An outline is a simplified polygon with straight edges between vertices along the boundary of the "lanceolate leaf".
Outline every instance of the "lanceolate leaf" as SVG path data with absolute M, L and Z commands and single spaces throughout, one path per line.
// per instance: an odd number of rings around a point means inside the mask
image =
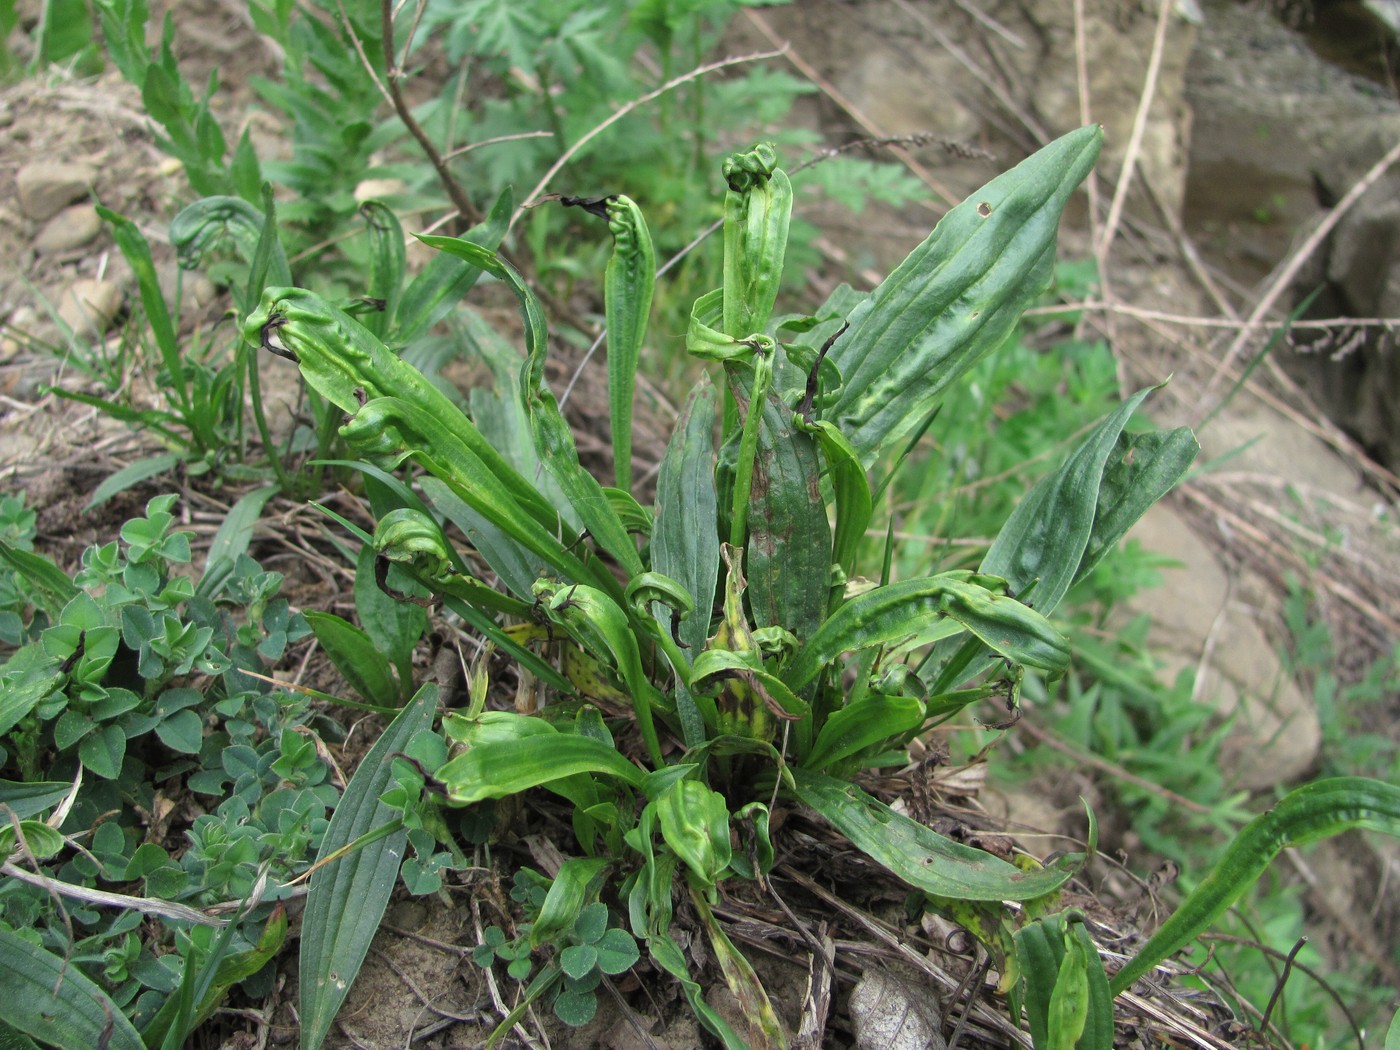
M 708 636 L 720 560 L 720 542 L 717 523 L 718 505 L 714 477 L 714 418 L 716 390 L 706 379 L 692 393 L 661 463 L 657 486 L 657 508 L 651 549 L 653 569 L 681 583 L 694 598 L 695 610 L 679 627 L 678 634 L 693 655 L 699 652 Z
M 372 704 L 394 706 L 400 698 L 399 687 L 386 656 L 378 651 L 368 633 L 332 613 L 309 610 L 304 614 L 318 641 L 338 670 L 360 697 Z
M 366 223 L 370 246 L 367 296 L 383 303 L 382 307 L 368 311 L 364 323 L 377 336 L 383 338 L 389 322 L 397 313 L 405 270 L 405 247 L 402 227 L 391 209 L 381 202 L 370 200 L 361 205 L 360 214 Z
M 444 253 L 433 258 L 404 291 L 395 318 L 396 339 L 406 342 L 432 326 L 470 290 L 482 273 L 482 269 L 470 260 Z M 462 239 L 490 249 L 497 247 L 506 231 L 513 208 L 513 193 L 508 189 L 500 194 L 485 222 L 468 231 Z
M 1099 493 L 1099 504 L 1092 531 L 1082 559 L 1075 573 L 1074 583 L 1085 577 L 1150 507 L 1179 482 L 1199 452 L 1199 444 L 1189 428 L 1180 427 L 1169 431 L 1132 435 L 1120 434 L 1114 451 L 1106 464 Z
M 313 876 L 302 921 L 300 964 L 301 1050 L 318 1050 L 362 964 L 394 886 L 407 841 L 407 830 L 399 830 L 344 856 Z M 431 726 L 438 699 L 438 688 L 430 683 L 419 690 L 363 758 L 335 810 L 317 857 L 325 858 L 394 818 L 394 811 L 378 801 L 392 782 L 392 754 L 405 749 L 413 736 Z
M 813 635 L 825 616 L 830 592 L 831 531 L 820 484 L 821 463 L 814 438 L 796 427 L 791 410 L 770 395 L 763 407 L 757 453 L 754 458 L 745 567 L 755 627 L 782 626 L 802 640 Z
M 956 621 L 1002 655 L 1023 664 L 1051 671 L 1062 671 L 1069 661 L 1068 643 L 1041 614 L 994 589 L 1003 582 L 996 577 L 957 571 L 885 585 L 850 600 L 823 623 L 799 652 L 784 676 L 793 690 L 801 690 L 842 653 L 891 643 L 923 633 L 935 618 L 946 617 Z
M 980 850 L 955 842 L 896 812 L 851 784 L 809 770 L 792 767 L 796 798 L 822 815 L 864 853 L 914 887 L 942 896 L 974 900 L 1025 900 L 1052 892 L 1074 875 L 1074 857 L 1063 858 L 1053 866 L 1027 872 Z
M 133 1025 L 107 995 L 72 964 L 8 930 L 0 929 L 0 1019 L 19 1031 L 62 1050 L 87 1050 L 104 1045 L 110 1050 L 145 1050 L 144 1044 Z
M 634 575 L 643 570 L 635 545 L 598 482 L 579 465 L 575 441 L 554 397 L 543 380 L 548 336 L 542 307 L 519 273 L 495 253 L 467 241 L 444 237 L 420 237 L 428 245 L 467 260 L 506 283 L 518 297 L 525 329 L 527 356 L 521 372 L 521 394 L 530 414 L 530 427 L 537 454 L 599 545 Z
M 901 437 L 927 417 L 951 382 L 1006 339 L 1024 310 L 1041 294 L 1051 279 L 1060 214 L 1067 200 L 1098 158 L 1103 129 L 1090 125 L 1067 134 L 990 183 L 946 214 L 930 236 L 849 317 L 851 328 L 830 353 L 845 382 L 837 403 L 827 415 L 849 438 L 867 466 L 884 445 Z
M 1112 1005 L 1102 963 L 1082 921 L 1067 921 L 1071 913 L 1060 913 L 1029 924 L 1015 934 L 1017 960 L 1024 982 L 1024 1007 L 1036 1050 L 1076 1050 L 1111 1050 L 1113 1043 L 1113 1020 Z
M 1255 883 L 1281 849 L 1317 841 L 1358 827 L 1400 837 L 1400 786 L 1369 778 L 1341 777 L 1321 780 L 1292 790 L 1269 810 L 1246 825 L 1208 875 L 1165 922 L 1137 955 L 1112 978 L 1109 986 L 1114 996 L 1130 987 L 1133 982 L 1208 928 Z
M 1043 614 L 1053 611 L 1076 578 L 1099 516 L 1110 513 L 1114 529 L 1121 523 L 1123 532 L 1163 490 L 1162 467 L 1175 464 L 1153 455 L 1147 465 L 1154 468 L 1141 487 L 1133 484 L 1134 461 L 1120 459 L 1115 469 L 1117 506 L 1099 509 L 1106 469 L 1129 418 L 1151 391 L 1149 387 L 1129 398 L 1089 434 L 1059 469 L 1041 480 L 1013 511 L 981 564 L 980 571 L 1005 578 L 1017 593 L 1036 584 L 1027 597 Z M 1194 439 L 1185 435 L 1191 451 L 1176 473 L 1178 479 L 1194 455 Z M 1096 559 L 1101 558 L 1107 547 L 1101 535 Z M 1123 495 L 1135 496 L 1130 507 L 1121 503 Z M 1130 449 L 1121 448 L 1124 459 Z M 1177 453 L 1187 450 L 1178 444 Z
M 653 296 L 656 264 L 651 236 L 640 210 L 630 198 L 618 195 L 607 203 L 609 227 L 614 238 L 614 249 L 607 266 L 605 288 L 609 401 L 617 487 L 631 491 L 632 408 L 638 359 L 647 328 Z
M 538 786 L 549 788 L 556 782 L 580 773 L 601 773 L 619 778 L 634 788 L 641 789 L 643 772 L 619 754 L 615 748 L 591 738 L 559 734 L 542 734 L 524 738 L 481 742 L 440 768 L 436 774 L 454 801 L 466 804 L 489 798 L 501 798 Z

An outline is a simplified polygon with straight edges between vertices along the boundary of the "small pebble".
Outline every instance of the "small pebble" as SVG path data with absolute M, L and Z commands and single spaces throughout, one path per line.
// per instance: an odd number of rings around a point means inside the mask
M 68 205 L 87 195 L 96 175 L 95 169 L 86 164 L 62 162 L 33 162 L 22 167 L 17 174 L 17 188 L 21 210 L 28 219 L 41 222 L 51 218 Z
M 34 243 L 36 250 L 45 255 L 55 255 L 81 248 L 96 239 L 102 228 L 102 222 L 91 204 L 77 204 L 66 208 L 50 219 L 35 238 Z
M 122 292 L 118 286 L 107 281 L 84 278 L 74 281 L 61 297 L 57 312 L 62 322 L 76 333 L 90 337 L 99 336 L 106 331 L 121 308 L 122 302 Z
M 363 203 L 370 200 L 380 200 L 405 193 L 408 185 L 401 179 L 366 179 L 359 183 L 353 191 L 353 198 L 358 203 Z

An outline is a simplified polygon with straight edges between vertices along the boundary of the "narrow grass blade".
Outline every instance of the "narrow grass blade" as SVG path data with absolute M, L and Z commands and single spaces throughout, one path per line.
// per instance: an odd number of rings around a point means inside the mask
M 83 509 L 88 510 L 100 505 L 116 495 L 148 479 L 167 472 L 180 463 L 182 457 L 174 453 L 163 453 L 138 460 L 108 476 L 97 488 Z
M 70 963 L 8 930 L 0 929 L 0 1004 L 0 1020 L 23 1033 L 62 1050 L 91 1050 L 102 1045 L 111 1050 L 145 1050 L 145 1044 L 128 1019 L 104 992 Z
M 136 276 L 141 299 L 151 331 L 170 379 L 166 389 L 173 394 L 187 418 L 192 410 L 175 329 L 158 281 L 148 242 L 137 226 L 127 218 L 99 205 L 95 208 L 99 216 L 111 225 L 114 239 Z
M 205 571 L 197 586 L 197 593 L 206 598 L 212 598 L 219 594 L 230 578 L 239 556 L 247 552 L 255 528 L 267 503 L 280 490 L 274 484 L 252 490 L 241 497 L 229 511 L 210 545 Z
M 313 878 L 302 921 L 300 968 L 301 1050 L 318 1050 L 359 971 L 381 919 L 396 880 L 407 839 L 407 830 L 399 830 L 338 860 Z M 318 852 L 318 858 L 327 856 L 393 818 L 395 812 L 378 801 L 392 782 L 392 754 L 405 748 L 415 734 L 431 727 L 438 699 L 438 687 L 428 683 L 414 696 L 365 755 L 337 805 Z
M 940 896 L 974 900 L 1024 900 L 1054 891 L 1074 874 L 1076 855 L 1065 857 L 1052 866 L 1033 871 L 1022 870 L 986 852 L 953 841 L 900 814 L 853 785 L 803 768 L 791 768 L 797 800 L 817 811 L 860 850 L 912 886 Z
M 1400 837 L 1400 786 L 1360 776 L 1323 779 L 1295 789 L 1241 830 L 1214 868 L 1130 961 L 1111 980 L 1110 989 L 1114 997 L 1130 987 L 1132 983 L 1209 927 L 1255 883 L 1282 848 L 1310 843 L 1358 827 Z
M 382 705 L 394 705 L 400 697 L 399 687 L 387 657 L 378 650 L 367 633 L 335 614 L 308 609 L 304 615 L 322 647 L 350 686 L 366 701 Z
M 443 254 L 433 258 L 404 291 L 394 318 L 397 339 L 401 342 L 408 342 L 435 324 L 469 291 L 483 272 L 482 268 L 469 259 Z M 505 234 L 513 208 L 513 195 L 509 187 L 499 195 L 486 221 L 467 231 L 462 238 L 488 249 L 496 248 Z

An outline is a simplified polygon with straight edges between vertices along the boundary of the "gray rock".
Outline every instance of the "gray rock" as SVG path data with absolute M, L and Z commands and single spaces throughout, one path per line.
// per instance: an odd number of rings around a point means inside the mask
M 889 972 L 873 967 L 865 971 L 850 997 L 849 1008 L 858 1050 L 946 1050 L 946 1043 L 941 1033 L 941 1012 L 930 990 L 905 982 Z
M 107 330 L 122 306 L 123 297 L 121 289 L 116 285 L 107 281 L 85 278 L 74 281 L 61 296 L 57 310 L 60 320 L 76 333 L 90 337 L 100 336 Z
M 21 210 L 28 219 L 41 222 L 51 218 L 64 208 L 87 194 L 96 176 L 96 171 L 91 165 L 71 162 L 41 162 L 29 163 L 19 170 L 16 181 Z
M 1183 669 L 1198 675 L 1196 692 L 1201 701 L 1232 721 L 1231 732 L 1223 743 L 1221 761 L 1236 788 L 1255 790 L 1293 783 L 1305 775 L 1314 763 L 1322 738 L 1316 709 L 1284 668 L 1249 605 L 1232 599 L 1230 582 L 1218 559 L 1187 522 L 1166 505 L 1154 506 L 1128 534 L 1147 548 L 1176 562 L 1178 566 L 1162 570 L 1163 585 L 1137 594 L 1128 604 L 1132 613 L 1149 613 L 1152 623 L 1147 646 L 1161 660 L 1160 678 L 1170 684 Z
M 47 222 L 33 241 L 35 249 L 43 255 L 56 255 L 75 250 L 93 242 L 101 232 L 102 223 L 92 205 L 84 203 L 65 208 Z

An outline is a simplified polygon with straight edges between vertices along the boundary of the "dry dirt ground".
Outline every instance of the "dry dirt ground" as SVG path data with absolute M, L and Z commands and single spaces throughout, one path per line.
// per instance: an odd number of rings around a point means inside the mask
M 91 221 L 88 194 L 74 193 L 57 223 L 24 205 L 15 188 L 20 169 L 37 161 L 89 166 L 93 198 L 138 222 L 156 249 L 157 267 L 172 290 L 177 276 L 164 225 L 188 192 L 177 169 L 155 148 L 136 94 L 112 74 L 88 83 L 54 74 L 29 79 L 0 93 L 0 287 L 0 473 L 5 491 L 22 490 L 39 513 L 38 546 L 69 565 L 86 545 L 107 539 L 161 487 L 181 486 L 188 525 L 210 536 L 232 499 L 194 479 L 167 479 L 120 495 L 92 512 L 82 510 L 94 488 L 117 468 L 153 451 L 149 441 L 90 409 L 42 392 L 48 383 L 86 387 L 77 359 L 116 352 L 135 286 L 107 231 Z M 861 959 L 883 959 L 909 987 L 937 986 L 951 1000 L 968 965 L 951 930 L 911 927 L 902 920 L 902 894 L 834 850 L 820 830 L 795 818 L 793 837 L 809 862 L 775 880 L 775 888 L 806 922 L 796 929 L 773 897 L 728 900 L 723 916 L 752 955 L 787 1020 L 795 1025 L 807 1001 L 822 1002 L 822 955 L 839 948 L 842 960 L 824 999 L 834 1015 L 826 1046 L 855 1045 L 849 1002 Z M 511 990 L 490 985 L 467 958 L 484 925 L 503 918 L 509 871 L 522 862 L 549 869 L 552 833 L 567 825 L 547 812 L 535 814 L 483 869 L 447 888 L 446 899 L 397 899 L 328 1045 L 336 1047 L 479 1047 Z M 1277 504 L 1279 466 L 1260 451 L 1235 460 L 1232 480 L 1202 480 L 1171 508 L 1208 539 L 1200 557 L 1251 570 L 1229 574 L 1230 600 L 1255 612 L 1277 608 L 1281 565 L 1298 561 L 1292 539 L 1268 514 Z M 1344 528 L 1370 537 L 1373 506 L 1393 498 L 1393 478 L 1361 462 L 1331 426 L 1275 388 L 1220 419 L 1207 441 L 1207 455 L 1234 450 L 1260 414 L 1279 415 L 1272 448 L 1292 465 L 1311 464 L 1307 484 L 1334 483 L 1339 472 L 1362 481 L 1346 496 L 1308 501 L 1292 529 Z M 597 1023 L 577 1032 L 548 1028 L 555 1046 L 690 1047 L 701 1042 L 669 982 L 631 977 L 608 989 Z M 253 44 L 230 4 L 192 0 L 179 7 L 180 54 L 196 84 L 215 65 L 233 89 L 225 106 L 236 119 L 248 73 L 270 70 L 273 57 Z M 1397 593 L 1378 594 L 1376 564 L 1393 579 L 1394 553 L 1384 538 L 1333 562 L 1332 609 L 1357 661 L 1393 640 Z M 1128 369 L 1154 379 L 1176 372 L 1161 420 L 1191 419 L 1211 370 L 1192 334 L 1109 317 Z M 1356 866 L 1338 885 L 1372 887 L 1352 900 L 1317 898 L 1317 923 L 1342 952 L 1358 950 L 1360 931 L 1400 940 L 1394 904 L 1381 909 L 1373 890 L 1395 875 L 1395 857 L 1343 851 L 1341 862 Z M 309 560 L 287 538 L 306 526 L 295 507 L 275 505 L 255 552 L 268 566 L 288 573 L 292 600 L 302 608 L 350 607 L 348 576 L 328 561 Z M 272 1002 L 246 1004 L 212 1024 L 198 1045 L 239 1048 L 295 1042 L 295 959 L 288 952 Z M 1179 312 L 1202 297 L 1169 249 L 1147 244 L 1117 274 L 1118 295 L 1137 307 Z M 942 797 L 941 828 L 1005 850 L 1006 842 L 992 834 L 976 771 L 939 771 L 932 765 L 911 774 L 910 793 Z M 1079 901 L 1109 924 L 1131 926 L 1152 907 L 1150 895 L 1129 885 L 1120 899 Z M 216 324 L 228 308 L 226 296 L 186 275 L 187 323 Z M 969 1019 L 962 1045 L 1006 1045 L 1005 1025 L 983 1008 Z M 99 331 L 87 333 L 68 299 L 75 286 L 88 307 L 111 316 Z M 834 902 L 803 878 L 817 868 L 845 894 Z M 76 323 L 76 343 L 65 347 L 50 310 Z M 1093 791 L 1088 774 L 1065 781 L 1059 795 Z M 866 986 L 866 996 L 908 1005 L 908 995 Z M 312 662 L 310 685 L 331 684 L 325 662 Z M 1062 813 L 1041 809 L 1046 831 L 1058 831 Z M 1188 606 L 1203 585 L 1193 576 L 1181 598 Z M 643 1031 L 634 1010 L 663 1023 Z M 1208 1028 L 1221 1019 L 1207 1008 L 1197 1021 Z M 1213 634 L 1183 648 L 1195 657 Z M 652 423 L 659 437 L 669 421 Z

